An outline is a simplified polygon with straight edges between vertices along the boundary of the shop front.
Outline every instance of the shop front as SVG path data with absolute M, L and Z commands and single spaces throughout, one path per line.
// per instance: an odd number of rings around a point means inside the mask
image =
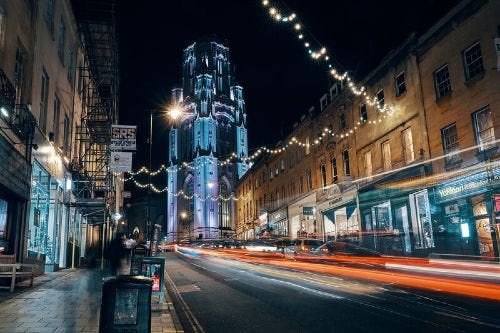
M 436 228 L 436 243 L 438 253 L 478 256 L 485 258 L 492 258 L 499 255 L 498 250 L 498 235 L 499 227 L 498 212 L 500 187 L 498 183 L 500 178 L 500 168 L 490 169 L 484 168 L 478 171 L 457 177 L 441 183 L 433 188 L 433 211 L 432 218 Z
M 3 135 L 0 135 L 0 157 L 2 160 L 2 169 L 0 173 L 0 254 L 15 254 L 18 261 L 24 260 L 25 254 L 24 236 L 26 224 L 26 219 L 28 203 L 30 197 L 31 171 L 31 165 L 28 159 L 17 151 Z
M 322 231 L 316 217 L 316 194 L 313 193 L 293 203 L 288 206 L 289 223 L 290 225 L 289 234 L 291 238 L 298 238 L 302 237 L 315 238 L 319 236 Z
M 285 237 L 289 235 L 288 216 L 286 207 L 285 207 L 269 214 L 268 215 L 268 221 L 267 223 L 269 235 L 275 237 Z
M 357 243 L 362 242 L 361 230 L 358 216 L 359 214 L 357 199 L 357 189 L 355 185 L 351 184 L 332 185 L 324 196 L 322 192 L 323 201 L 318 201 L 318 210 L 320 211 L 324 237 L 325 240 L 350 241 Z

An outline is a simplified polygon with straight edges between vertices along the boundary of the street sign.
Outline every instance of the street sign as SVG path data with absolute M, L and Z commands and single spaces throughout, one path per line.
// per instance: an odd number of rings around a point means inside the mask
M 110 146 L 111 149 L 120 150 L 136 150 L 136 136 L 137 126 L 119 125 L 112 125 L 112 134 Z
M 122 191 L 122 198 L 131 198 L 131 191 Z
M 132 152 L 121 152 L 113 151 L 112 153 L 111 151 L 110 162 L 110 171 L 113 172 L 119 172 L 117 173 L 126 172 L 130 172 L 132 169 Z

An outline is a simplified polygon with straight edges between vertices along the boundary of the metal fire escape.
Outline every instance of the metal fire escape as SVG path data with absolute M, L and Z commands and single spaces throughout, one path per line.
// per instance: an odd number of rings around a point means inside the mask
M 79 69 L 84 83 L 82 87 L 82 114 L 81 125 L 77 130 L 77 137 L 79 141 L 81 152 L 81 158 L 76 167 L 75 193 L 77 198 L 76 205 L 86 210 L 90 224 L 103 223 L 114 202 L 114 190 L 113 177 L 109 170 L 111 125 L 117 123 L 119 78 L 118 73 L 118 53 L 115 17 L 115 0 L 73 0 L 72 3 L 81 37 L 81 42 L 86 56 L 86 60 Z M 101 210 L 105 214 L 94 214 Z

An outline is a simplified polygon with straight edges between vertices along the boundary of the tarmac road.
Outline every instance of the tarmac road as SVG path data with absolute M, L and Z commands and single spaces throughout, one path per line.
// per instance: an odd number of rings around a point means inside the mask
M 341 276 L 325 275 L 218 257 L 206 256 L 201 258 L 169 252 L 166 256 L 167 284 L 180 320 L 187 332 L 389 332 L 500 332 L 500 302 L 484 299 L 398 286 L 391 284 L 373 282 Z

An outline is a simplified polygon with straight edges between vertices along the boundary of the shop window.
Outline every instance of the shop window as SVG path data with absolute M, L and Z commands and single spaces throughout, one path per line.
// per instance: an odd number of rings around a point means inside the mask
M 325 191 L 325 187 L 327 186 L 326 172 L 326 168 L 325 164 L 321 164 L 320 169 L 321 178 L 323 191 Z
M 420 249 L 425 249 L 434 247 L 433 231 L 432 226 L 429 199 L 427 190 L 423 190 L 409 195 L 413 233 L 415 245 L 415 248 Z
M 338 180 L 338 173 L 336 161 L 336 158 L 331 158 L 330 162 L 331 166 L 332 174 L 332 182 L 337 182 Z
M 8 207 L 8 202 L 2 199 L 0 199 L 0 238 L 6 238 L 7 236 L 7 225 Z
M 444 152 L 446 156 L 445 159 L 445 164 L 451 164 L 459 162 L 460 157 L 458 152 L 459 148 L 457 132 L 456 124 L 454 123 L 446 127 L 441 130 L 442 134 L 442 140 Z
M 392 166 L 391 155 L 389 140 L 388 140 L 382 143 L 382 149 L 383 167 L 384 171 L 386 171 L 391 170 Z
M 32 173 L 32 182 L 33 182 L 30 208 L 29 227 L 28 250 L 39 253 L 47 254 L 51 254 L 51 240 L 48 227 L 49 221 L 50 191 L 50 176 L 35 160 Z
M 494 131 L 492 115 L 490 108 L 487 106 L 477 111 L 472 114 L 473 119 L 474 131 L 476 141 L 480 151 L 487 149 L 493 146 L 495 139 L 495 131 Z
M 342 156 L 343 154 L 344 170 L 344 175 L 346 176 L 350 176 L 350 169 L 349 154 L 347 149 L 343 151 Z
M 366 123 L 368 121 L 367 110 L 366 104 L 361 104 L 359 108 L 360 120 L 361 123 Z
M 395 80 L 396 90 L 396 96 L 400 96 L 404 93 L 406 92 L 406 88 L 405 75 L 404 71 L 402 72 L 396 76 Z
M 478 42 L 463 51 L 463 58 L 464 66 L 466 81 L 471 80 L 485 72 L 484 71 L 480 43 Z
M 410 127 L 402 132 L 402 136 L 403 148 L 405 162 L 408 164 L 414 161 L 414 149 L 413 145 L 412 132 Z
M 438 100 L 450 94 L 451 94 L 451 83 L 449 74 L 448 65 L 447 64 L 437 69 L 434 73 L 434 80 L 436 95 L 436 99 Z

